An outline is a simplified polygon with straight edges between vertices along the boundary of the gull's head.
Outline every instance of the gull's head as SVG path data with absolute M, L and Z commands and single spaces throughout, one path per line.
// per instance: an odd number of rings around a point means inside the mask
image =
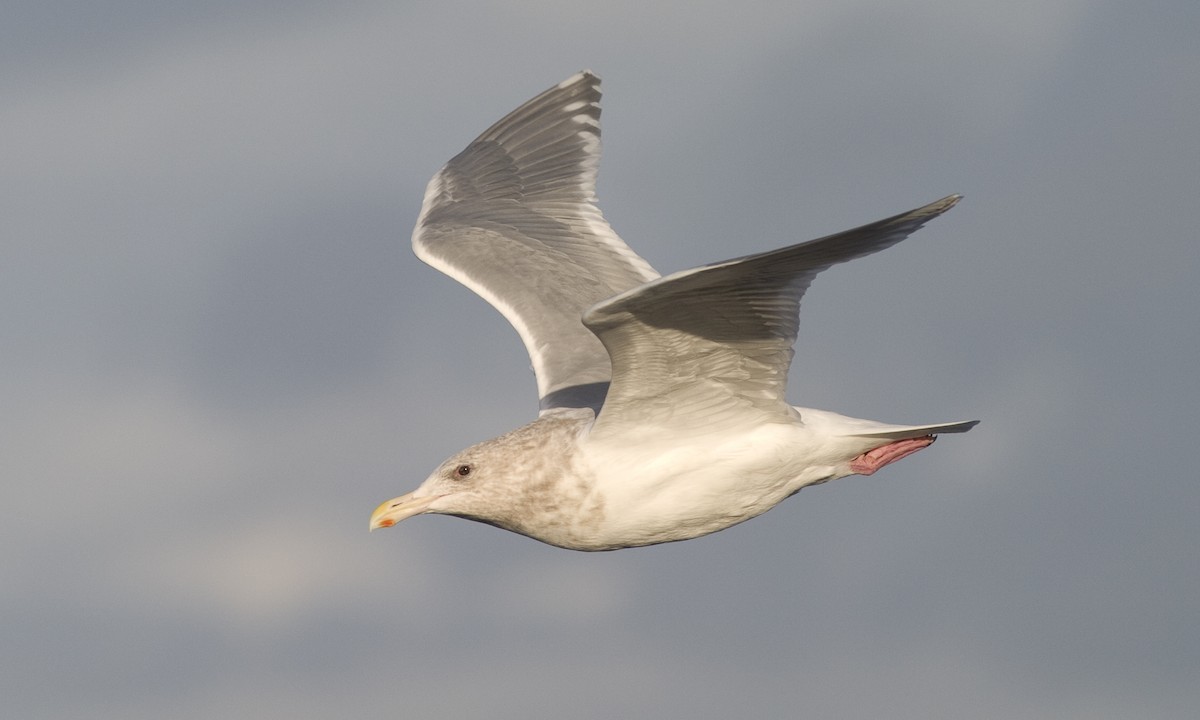
M 489 463 L 485 462 L 471 448 L 452 457 L 441 464 L 416 490 L 381 503 L 371 514 L 369 530 L 390 527 L 407 518 L 420 514 L 431 513 L 454 514 L 459 510 L 476 504 L 479 496 L 486 493 L 487 483 L 483 480 Z
M 543 418 L 504 435 L 475 445 L 450 457 L 413 491 L 382 503 L 370 514 L 370 530 L 391 526 L 407 518 L 420 514 L 446 514 L 491 524 L 552 543 L 557 541 L 545 536 L 544 519 L 551 514 L 568 512 L 581 502 L 585 493 L 580 489 L 587 479 L 579 475 L 575 462 L 576 442 L 592 417 L 592 413 L 565 413 Z M 562 481 L 569 475 L 572 481 L 565 488 Z
M 539 431 L 546 423 L 536 422 L 502 436 L 479 443 L 456 454 L 445 461 L 415 490 L 380 504 L 370 516 L 370 529 L 389 527 L 413 515 L 432 513 L 452 515 L 507 527 L 509 517 L 529 486 L 541 480 L 549 463 L 539 462 L 537 441 L 544 436 Z

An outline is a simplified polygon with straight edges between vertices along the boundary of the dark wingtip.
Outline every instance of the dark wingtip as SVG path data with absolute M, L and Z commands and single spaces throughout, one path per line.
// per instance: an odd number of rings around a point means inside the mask
M 955 206 L 963 199 L 963 195 L 955 193 L 937 200 L 919 209 L 918 212 L 927 213 L 933 215 L 939 215 L 947 211 Z

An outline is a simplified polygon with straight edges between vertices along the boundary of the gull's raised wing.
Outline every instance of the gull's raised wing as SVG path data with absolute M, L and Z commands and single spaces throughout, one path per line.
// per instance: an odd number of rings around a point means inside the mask
M 600 79 L 585 70 L 532 99 L 492 126 L 449 162 L 429 182 L 412 241 L 418 257 L 475 291 L 504 315 L 519 333 L 533 363 L 542 411 L 560 407 L 600 407 L 611 375 L 608 353 L 581 322 L 582 312 L 595 303 L 659 277 L 650 265 L 630 249 L 612 230 L 596 205 L 594 191 L 600 151 Z

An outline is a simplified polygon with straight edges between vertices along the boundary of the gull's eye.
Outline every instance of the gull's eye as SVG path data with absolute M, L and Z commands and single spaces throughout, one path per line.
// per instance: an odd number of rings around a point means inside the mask
M 472 473 L 472 467 L 468 464 L 459 464 L 454 471 L 454 475 L 458 478 L 466 478 Z

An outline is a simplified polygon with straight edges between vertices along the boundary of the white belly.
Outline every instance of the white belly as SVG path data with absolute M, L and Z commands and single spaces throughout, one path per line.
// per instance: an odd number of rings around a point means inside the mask
M 596 542 L 606 545 L 629 546 L 682 540 L 714 532 L 762 514 L 804 486 L 829 479 L 836 471 L 835 466 L 815 461 L 821 454 L 810 433 L 797 425 L 768 424 L 745 434 L 726 438 L 701 437 L 692 442 L 665 449 L 649 438 L 645 442 L 616 448 L 585 448 L 586 460 L 596 474 L 595 494 L 602 507 L 603 521 L 593 528 Z

